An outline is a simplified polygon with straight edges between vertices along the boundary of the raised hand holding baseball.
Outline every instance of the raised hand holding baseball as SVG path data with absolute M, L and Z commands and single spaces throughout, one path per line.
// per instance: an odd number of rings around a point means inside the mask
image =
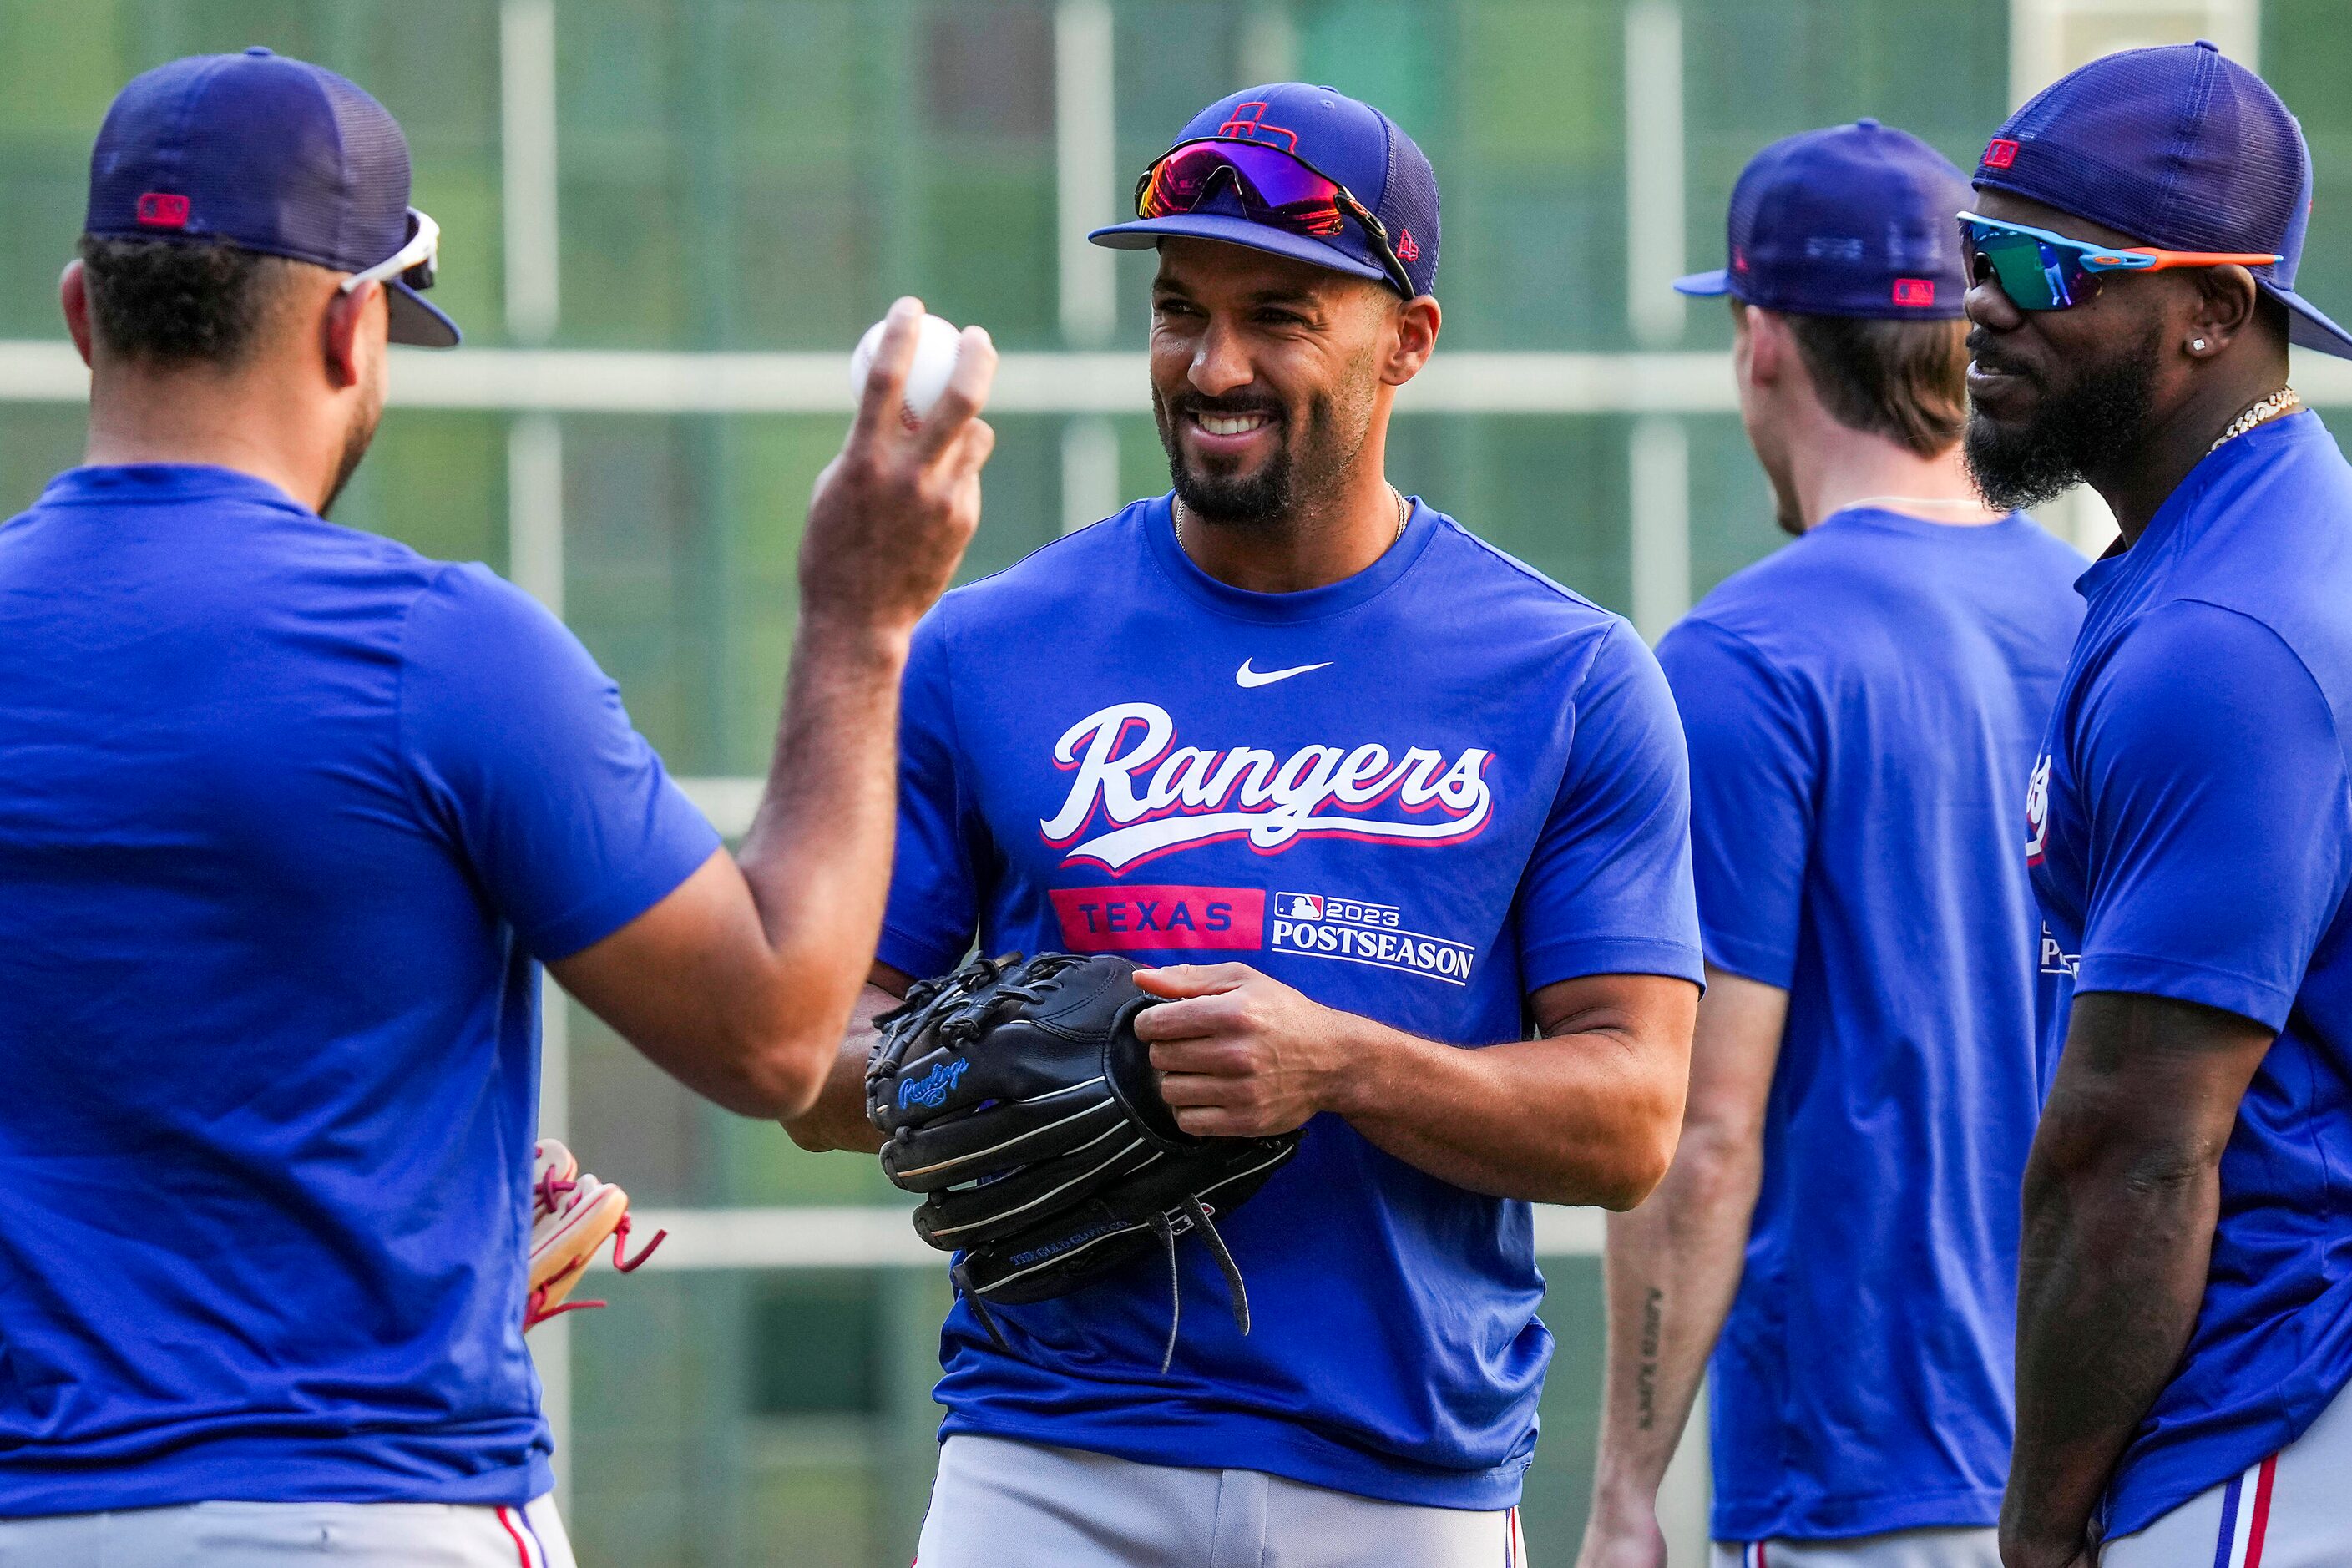
M 805 614 L 839 616 L 906 632 L 946 587 L 977 525 L 981 503 L 980 474 L 995 443 L 993 430 L 981 418 L 998 360 L 986 331 L 970 326 L 956 340 L 953 369 L 917 424 L 905 418 L 927 319 L 919 300 L 905 297 L 895 303 L 885 321 L 864 384 L 858 412 L 842 451 L 817 479 L 799 563 Z

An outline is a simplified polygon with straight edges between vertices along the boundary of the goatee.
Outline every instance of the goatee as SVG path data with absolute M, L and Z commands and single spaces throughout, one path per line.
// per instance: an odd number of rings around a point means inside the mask
M 2139 443 L 2153 408 L 2155 377 L 2161 360 L 2161 331 L 2152 327 L 2145 339 L 2088 370 L 2064 393 L 2053 395 L 2034 377 L 2045 395 L 2024 423 L 2003 427 L 1972 409 L 1965 434 L 1963 459 L 1985 503 L 1998 510 L 2022 510 L 2044 505 L 2085 480 L 2090 469 L 2106 465 Z M 1972 340 L 1969 347 L 1982 360 L 1979 343 Z
M 1169 459 L 1172 486 L 1187 511 L 1207 522 L 1246 527 L 1263 527 L 1289 514 L 1296 501 L 1295 468 L 1287 428 L 1277 404 L 1256 400 L 1181 397 L 1172 408 L 1154 391 L 1154 411 L 1159 431 Z M 1255 472 L 1233 475 L 1210 473 L 1186 460 L 1180 433 L 1181 423 L 1202 415 L 1238 416 L 1264 413 L 1285 438 Z
M 1378 386 L 1367 353 L 1342 383 L 1308 395 L 1295 413 L 1269 397 L 1207 397 L 1187 391 L 1170 402 L 1154 390 L 1155 415 L 1177 495 L 1188 512 L 1206 523 L 1259 529 L 1296 526 L 1344 489 L 1346 479 L 1363 454 L 1373 427 Z M 1244 416 L 1256 413 L 1276 420 L 1276 448 L 1256 471 L 1243 475 L 1207 472 L 1187 459 L 1181 434 L 1181 423 L 1202 415 Z

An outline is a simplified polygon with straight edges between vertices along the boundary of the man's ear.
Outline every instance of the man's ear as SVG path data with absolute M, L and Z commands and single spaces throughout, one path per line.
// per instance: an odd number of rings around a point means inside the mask
M 1442 326 L 1442 310 L 1433 296 L 1423 295 L 1398 305 L 1396 319 L 1396 340 L 1381 378 L 1389 385 L 1399 386 L 1413 378 L 1431 358 Z
M 1790 372 L 1795 348 L 1792 331 L 1786 318 L 1775 311 L 1744 304 L 1739 308 L 1738 334 L 1746 353 L 1748 380 L 1759 386 L 1772 386 L 1786 378 Z
M 337 287 L 331 295 L 321 326 L 324 365 L 331 386 L 339 393 L 359 383 L 372 369 L 373 355 L 382 355 L 388 337 L 388 305 L 381 284 L 373 280 L 347 291 Z
M 2260 318 L 2260 290 L 2252 272 L 2242 266 L 2228 265 L 2188 269 L 2184 275 L 2192 286 L 2188 321 L 2176 349 L 2195 360 L 2210 359 L 2258 325 Z
M 89 367 L 92 362 L 92 339 L 87 277 L 84 263 L 77 258 L 68 263 L 61 275 L 58 287 L 60 305 L 69 334 L 83 363 Z

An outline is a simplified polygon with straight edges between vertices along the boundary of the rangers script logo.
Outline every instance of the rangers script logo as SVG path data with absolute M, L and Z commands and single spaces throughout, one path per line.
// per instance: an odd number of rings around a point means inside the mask
M 1449 763 L 1441 752 L 1412 746 L 1394 758 L 1383 744 L 1304 745 L 1286 759 L 1246 745 L 1216 752 L 1174 745 L 1175 725 L 1165 709 L 1144 701 L 1108 706 L 1074 724 L 1055 743 L 1055 762 L 1076 774 L 1060 811 L 1039 824 L 1045 841 L 1067 851 L 1064 862 L 1090 861 L 1116 873 L 1176 849 L 1245 837 L 1259 854 L 1277 854 L 1306 837 L 1346 837 L 1376 842 L 1454 843 L 1481 831 L 1492 814 L 1492 795 L 1483 774 L 1494 752 L 1468 747 Z

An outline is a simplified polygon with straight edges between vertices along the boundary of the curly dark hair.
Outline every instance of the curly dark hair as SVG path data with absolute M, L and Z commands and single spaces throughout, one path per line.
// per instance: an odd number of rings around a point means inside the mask
M 219 243 L 84 236 L 78 248 L 85 268 L 94 332 L 110 350 L 129 358 L 169 365 L 206 363 L 233 368 L 248 354 L 292 262 Z

